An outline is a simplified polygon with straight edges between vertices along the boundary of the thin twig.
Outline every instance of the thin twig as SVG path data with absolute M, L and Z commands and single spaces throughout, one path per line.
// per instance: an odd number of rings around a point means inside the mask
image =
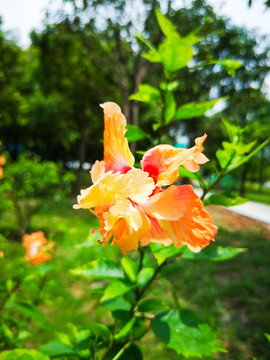
M 132 341 L 130 341 L 126 343 L 113 358 L 112 360 L 118 360 L 125 351 L 132 343 Z

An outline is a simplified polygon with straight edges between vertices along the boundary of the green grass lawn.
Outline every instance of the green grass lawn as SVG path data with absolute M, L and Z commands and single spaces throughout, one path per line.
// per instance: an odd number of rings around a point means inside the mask
M 169 280 L 173 283 L 183 307 L 191 308 L 197 311 L 202 319 L 210 324 L 218 335 L 228 352 L 215 355 L 210 359 L 225 359 L 248 360 L 254 357 L 258 360 L 269 360 L 270 346 L 263 333 L 270 332 L 270 269 L 269 265 L 270 251 L 270 239 L 259 237 L 254 233 L 229 232 L 225 229 L 220 229 L 215 242 L 224 246 L 246 247 L 248 251 L 232 260 L 224 263 L 200 263 L 178 260 L 163 270 Z M 51 264 L 54 265 L 54 272 L 50 273 L 43 291 L 44 302 L 41 306 L 41 310 L 48 317 L 50 324 L 55 332 L 61 333 L 74 331 L 74 323 L 79 329 L 89 322 L 98 321 L 109 322 L 108 312 L 102 308 L 97 308 L 99 298 L 88 290 L 94 287 L 100 287 L 99 283 L 73 277 L 68 270 L 100 257 L 119 259 L 122 255 L 117 247 L 101 247 L 97 242 L 97 237 L 94 242 L 89 231 L 92 227 L 98 228 L 98 223 L 88 211 L 71 209 L 73 201 L 69 199 L 56 206 L 47 206 L 40 212 L 35 215 L 32 221 L 32 231 L 43 230 L 48 238 L 56 242 L 56 250 Z M 147 360 L 162 359 L 180 359 L 174 352 L 167 350 L 149 332 L 142 344 Z M 55 334 L 41 330 L 38 325 L 33 322 L 36 334 L 25 342 L 28 347 L 36 347 L 54 338 Z M 10 239 L 5 245 L 5 262 L 23 256 L 23 250 L 20 243 Z M 156 280 L 152 289 L 153 295 L 160 296 L 171 305 L 167 287 Z M 8 236 L 8 228 L 15 225 L 11 217 L 9 221 L 0 222 L 0 227 Z

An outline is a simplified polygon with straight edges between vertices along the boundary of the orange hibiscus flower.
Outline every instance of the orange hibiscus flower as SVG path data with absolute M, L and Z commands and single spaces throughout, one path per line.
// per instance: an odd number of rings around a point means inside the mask
M 202 153 L 204 149 L 202 144 L 206 138 L 206 134 L 195 140 L 195 146 L 189 149 L 177 149 L 170 145 L 158 145 L 146 152 L 141 161 L 141 169 L 134 168 L 134 158 L 129 148 L 125 136 L 126 128 L 126 120 L 118 105 L 110 101 L 100 106 L 104 109 L 104 160 L 95 162 L 90 172 L 93 183 L 89 188 L 81 190 L 81 194 L 77 198 L 78 204 L 74 205 L 74 208 L 88 209 L 100 219 L 100 225 L 101 243 L 107 245 L 112 238 L 112 245 L 118 245 L 124 254 L 128 251 L 137 249 L 139 242 L 143 247 L 151 242 L 158 242 L 168 246 L 173 243 L 176 248 L 185 243 L 192 251 L 197 252 L 209 244 L 217 230 L 209 213 L 204 209 L 203 204 L 190 185 L 177 186 L 171 185 L 178 177 L 178 169 L 181 164 L 190 171 L 198 171 L 199 165 L 209 161 Z M 165 191 L 160 187 L 170 185 Z
M 25 234 L 22 240 L 22 244 L 26 251 L 25 260 L 35 265 L 41 264 L 51 259 L 52 255 L 51 256 L 51 252 L 54 246 L 54 242 L 50 241 L 51 242 L 48 242 L 44 235 L 43 231 L 40 231 L 30 234 Z

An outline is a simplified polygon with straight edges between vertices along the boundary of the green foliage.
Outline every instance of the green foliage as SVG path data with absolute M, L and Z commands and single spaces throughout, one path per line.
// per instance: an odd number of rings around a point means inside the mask
M 179 176 L 180 178 L 184 177 L 195 180 L 200 181 L 198 182 L 202 181 L 202 178 L 199 172 L 194 172 L 194 173 L 189 171 L 182 166 L 180 166 L 179 169 Z
M 64 172 L 62 166 L 53 162 L 43 161 L 38 157 L 32 157 L 28 154 L 21 154 L 16 161 L 11 162 L 8 158 L 5 168 L 5 175 L 2 180 L 0 186 L 0 192 L 4 200 L 0 206 L 0 210 L 14 212 L 17 218 L 18 227 L 21 234 L 29 230 L 32 216 L 42 207 L 42 203 L 37 199 L 49 199 L 53 203 L 61 201 L 70 191 L 71 185 L 74 181 L 75 177 L 72 173 Z
M 165 310 L 169 310 L 168 306 L 164 301 L 160 299 L 152 298 L 153 299 L 148 299 L 144 300 L 139 304 L 138 309 L 139 311 L 144 312 L 153 312 Z
M 194 253 L 192 252 L 188 249 L 187 248 L 183 251 L 182 258 L 186 260 L 203 261 L 212 261 L 216 262 L 225 261 L 229 260 L 242 253 L 246 251 L 246 249 L 242 248 L 223 247 L 221 246 L 208 246 L 200 252 L 198 253 Z
M 180 356 L 180 354 L 186 357 L 194 356 L 195 357 L 208 356 L 219 351 L 225 351 L 220 345 L 216 337 L 212 332 L 209 326 L 199 321 L 194 313 L 189 310 L 170 310 L 170 311 L 159 313 L 151 322 L 151 326 L 155 334 L 158 338 L 161 341 L 169 348 L 175 350 Z
M 120 266 L 115 262 L 111 260 L 107 259 L 100 258 L 89 263 L 71 270 L 71 272 L 73 275 L 85 277 L 91 279 L 109 279 L 122 278 L 124 277 L 124 273 Z
M 213 108 L 219 101 L 224 100 L 224 98 L 220 98 L 218 99 L 212 100 L 201 103 L 196 103 L 192 102 L 192 103 L 182 105 L 176 110 L 175 117 L 176 120 L 185 119 L 187 119 L 201 117 L 209 110 Z
M 182 247 L 176 248 L 172 245 L 168 246 L 165 246 L 161 244 L 155 243 L 151 243 L 150 245 L 151 251 L 152 249 L 153 254 L 157 261 L 159 265 L 160 265 L 166 261 L 167 259 L 180 256 L 182 253 L 183 249 Z
M 218 193 L 210 195 L 205 201 L 204 199 L 204 205 L 217 205 L 229 207 L 232 206 L 240 205 L 245 203 L 249 200 L 244 198 L 243 198 L 234 193 L 228 192 L 224 192 L 222 193 Z
M 34 320 L 41 326 L 45 328 L 48 328 L 48 322 L 46 318 L 35 306 L 35 305 L 30 302 L 17 302 L 14 306 L 15 310 L 17 311 L 27 318 L 33 319 Z
M 101 302 L 104 302 L 108 300 L 111 300 L 117 297 L 125 294 L 131 290 L 133 286 L 127 282 L 119 280 L 114 280 L 114 281 L 110 283 L 106 289 L 105 288 L 104 294 L 101 299 Z
M 243 63 L 238 60 L 229 59 L 226 59 L 222 60 L 217 60 L 211 61 L 211 64 L 218 64 L 222 66 L 222 67 L 229 75 L 234 76 L 236 75 L 236 70 L 240 68 L 243 64 Z
M 24 349 L 15 349 L 17 350 L 13 350 L 3 351 L 0 355 L 0 359 L 3 360 L 49 360 L 49 357 L 36 350 Z
M 139 87 L 138 92 L 134 94 L 129 97 L 129 100 L 135 100 L 148 103 L 159 103 L 161 100 L 161 98 L 159 90 L 150 85 L 146 84 L 140 84 Z
M 128 142 L 138 141 L 144 139 L 148 137 L 148 134 L 143 131 L 143 130 L 138 127 L 129 124 L 128 126 L 127 124 L 127 130 L 128 130 L 126 134 L 126 139 L 127 137 Z
M 130 258 L 126 257 L 122 257 L 121 260 L 121 265 L 126 275 L 131 282 L 136 282 L 137 276 L 137 266 L 135 262 Z

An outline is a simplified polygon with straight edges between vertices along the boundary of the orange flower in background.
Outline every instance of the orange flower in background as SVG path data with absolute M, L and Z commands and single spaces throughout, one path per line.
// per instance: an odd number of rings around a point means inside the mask
M 112 245 L 118 245 L 124 254 L 128 251 L 137 249 L 139 241 L 143 247 L 151 242 L 158 242 L 168 246 L 173 243 L 176 248 L 185 243 L 192 251 L 197 252 L 209 244 L 217 230 L 209 213 L 204 209 L 203 204 L 190 185 L 176 186 L 171 184 L 178 178 L 178 169 L 181 164 L 190 171 L 198 171 L 199 165 L 209 161 L 203 153 L 203 144 L 207 134 L 195 140 L 195 146 L 189 149 L 177 149 L 170 145 L 159 145 L 147 151 L 143 157 L 141 163 L 142 170 L 133 167 L 135 160 L 129 149 L 127 140 L 125 136 L 126 128 L 126 119 L 117 103 L 107 102 L 100 106 L 104 109 L 104 160 L 95 162 L 90 172 L 93 183 L 89 188 L 81 190 L 81 194 L 77 198 L 78 204 L 74 205 L 74 208 L 88 209 L 100 219 L 100 225 L 101 243 L 107 245 L 112 237 Z M 163 191 L 160 186 L 171 185 Z
M 5 162 L 5 158 L 4 156 L 0 156 L 0 178 L 4 177 L 3 176 L 3 170 L 2 166 L 4 165 L 6 161 Z M 2 144 L 0 140 L 0 142 L 0 147 Z
M 24 235 L 22 240 L 22 244 L 26 251 L 25 260 L 35 265 L 41 264 L 51 259 L 52 256 L 51 253 L 54 246 L 54 242 L 50 241 L 51 242 L 48 242 L 44 235 L 43 231 L 39 231 L 29 235 L 28 233 Z
M 0 251 L 0 258 L 3 258 L 4 256 L 4 252 L 2 251 Z

